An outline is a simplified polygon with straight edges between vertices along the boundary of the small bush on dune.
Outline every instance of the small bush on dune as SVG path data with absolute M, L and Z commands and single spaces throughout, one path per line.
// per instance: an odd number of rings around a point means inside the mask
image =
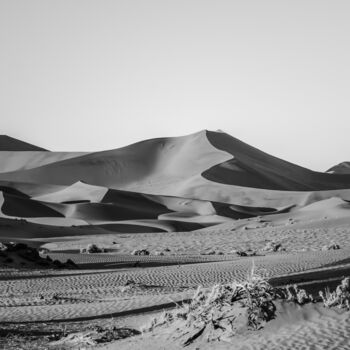
M 69 268 L 79 269 L 78 268 L 78 267 L 71 259 L 67 259 L 65 263 L 65 266 Z
M 49 249 L 45 248 L 39 248 L 38 252 L 40 253 L 38 254 L 48 254 L 50 252 Z
M 314 299 L 312 295 L 307 293 L 304 289 L 299 288 L 296 284 L 292 286 L 288 286 L 286 287 L 286 291 L 287 295 L 286 296 L 286 300 L 289 301 L 302 305 L 314 301 Z
M 28 245 L 23 243 L 14 242 L 10 242 L 5 244 L 7 246 L 7 250 L 13 252 L 15 252 L 27 249 L 28 247 Z
M 79 252 L 82 254 L 86 253 L 90 254 L 97 253 L 103 253 L 107 252 L 107 249 L 105 248 L 101 248 L 99 247 L 95 244 L 88 244 L 85 249 L 84 247 L 83 247 L 79 249 Z
M 214 250 L 210 249 L 205 251 L 200 253 L 200 255 L 215 255 L 216 253 Z
M 335 250 L 339 250 L 340 248 L 341 247 L 337 244 L 333 242 L 329 244 L 322 247 L 322 251 Z
M 135 250 L 130 254 L 132 255 L 143 256 L 150 255 L 150 252 L 149 251 L 145 249 L 140 249 L 142 250 Z
M 236 251 L 236 253 L 238 256 L 245 257 L 249 257 L 256 256 L 257 254 L 257 252 L 249 249 L 246 251 Z
M 157 251 L 153 253 L 155 254 L 153 255 L 158 256 L 164 256 L 164 252 L 160 251 Z
M 101 253 L 102 251 L 101 247 L 100 249 L 96 244 L 89 244 L 86 248 L 86 252 L 89 253 Z
M 272 240 L 270 243 L 269 241 L 263 249 L 263 251 L 272 252 L 276 252 L 285 251 L 285 248 L 283 248 L 281 243 L 272 242 Z

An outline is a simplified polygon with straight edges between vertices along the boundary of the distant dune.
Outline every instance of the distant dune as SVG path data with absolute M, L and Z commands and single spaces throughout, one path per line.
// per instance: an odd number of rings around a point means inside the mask
M 338 174 L 350 174 L 350 162 L 343 162 L 331 168 L 327 171 L 327 173 Z
M 48 151 L 44 149 L 17 139 L 10 137 L 6 135 L 0 135 L 0 151 Z
M 24 219 L 34 224 L 45 224 L 53 226 L 82 225 L 88 224 L 115 232 L 143 232 L 192 230 L 244 218 L 268 215 L 278 215 L 289 212 L 304 216 L 314 211 L 306 208 L 318 208 L 317 212 L 325 212 L 329 205 L 333 212 L 339 211 L 343 217 L 349 214 L 348 206 L 341 204 L 350 199 L 350 163 L 344 163 L 332 168 L 326 173 L 315 172 L 272 156 L 244 143 L 225 133 L 204 130 L 187 136 L 146 140 L 122 148 L 94 153 L 78 152 L 51 152 L 7 136 L 0 136 L 0 214 L 3 218 Z M 319 201 L 320 206 L 311 206 Z M 305 212 L 299 212 L 305 206 Z

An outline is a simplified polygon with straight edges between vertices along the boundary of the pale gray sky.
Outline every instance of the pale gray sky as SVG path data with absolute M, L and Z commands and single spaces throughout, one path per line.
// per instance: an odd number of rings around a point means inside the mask
M 267 152 L 298 164 L 322 171 L 343 160 L 350 160 L 350 1 L 328 0 L 239 0 L 124 0 L 0 0 L 0 133 L 7 134 L 52 150 L 98 150 L 115 148 L 147 138 L 183 135 L 203 129 L 221 129 L 242 140 Z

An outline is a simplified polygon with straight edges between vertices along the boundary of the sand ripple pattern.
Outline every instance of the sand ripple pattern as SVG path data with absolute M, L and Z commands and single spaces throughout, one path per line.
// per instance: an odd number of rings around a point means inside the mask
M 318 252 L 312 252 L 296 254 L 277 254 L 264 257 L 248 258 L 242 258 L 238 260 L 177 266 L 165 266 L 153 268 L 132 268 L 101 272 L 97 271 L 89 274 L 71 274 L 29 279 L 3 280 L 0 285 L 0 298 L 2 306 L 0 310 L 0 321 L 17 321 L 50 320 L 54 319 L 96 316 L 121 310 L 136 308 L 140 295 L 136 297 L 126 294 L 124 298 L 120 291 L 120 287 L 130 280 L 143 285 L 167 288 L 176 292 L 182 288 L 194 288 L 199 285 L 210 286 L 216 283 L 227 283 L 233 280 L 243 280 L 252 267 L 253 261 L 257 271 L 269 277 L 274 277 L 321 267 L 341 261 L 350 257 L 350 252 L 346 250 Z M 37 300 L 41 294 L 45 300 L 52 300 L 52 295 L 59 295 L 59 299 L 55 305 L 29 305 L 29 300 Z M 169 296 L 162 296 L 161 290 L 155 289 L 152 301 L 156 304 L 162 303 L 163 298 L 169 300 Z

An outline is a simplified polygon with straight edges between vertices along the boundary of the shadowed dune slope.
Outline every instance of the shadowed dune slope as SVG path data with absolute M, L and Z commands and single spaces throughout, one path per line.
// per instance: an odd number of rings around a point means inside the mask
M 207 131 L 207 137 L 211 144 L 216 148 L 231 154 L 233 158 L 204 172 L 203 176 L 209 180 L 225 184 L 267 189 L 276 190 L 307 191 L 315 191 L 350 188 L 350 175 L 336 174 L 328 174 L 312 171 L 269 155 L 227 134 L 215 132 Z
M 66 186 L 55 185 L 51 184 L 43 184 L 29 183 L 9 181 L 0 181 L 0 187 L 4 189 L 4 192 L 9 192 L 10 189 L 17 191 L 17 193 L 21 193 L 23 196 L 32 197 L 37 197 L 59 191 L 64 189 Z
M 48 151 L 44 149 L 39 147 L 25 142 L 8 136 L 6 135 L 0 135 L 0 151 Z
M 57 211 L 37 201 L 7 193 L 2 193 L 3 199 L 3 203 L 1 208 L 1 212 L 7 216 L 22 217 L 62 217 L 64 216 Z
M 74 225 L 83 225 L 87 223 L 98 226 L 111 228 L 113 232 L 155 232 L 199 229 L 205 226 L 199 222 L 192 222 L 182 218 L 180 214 L 178 217 L 167 217 L 161 218 L 161 214 L 167 214 L 173 211 L 166 206 L 149 198 L 152 196 L 144 196 L 140 194 L 129 192 L 113 190 L 109 190 L 101 202 L 60 203 L 39 201 L 21 194 L 10 188 L 10 191 L 2 192 L 1 213 L 5 218 L 25 218 L 33 222 L 43 223 L 49 225 L 61 225 L 65 226 Z M 90 189 L 99 195 L 97 186 L 92 186 L 79 183 L 70 187 L 73 187 L 72 195 L 76 194 L 77 188 L 84 189 L 86 195 Z M 193 216 L 197 218 L 196 206 L 193 206 Z M 64 190 L 57 193 L 67 193 L 69 187 Z M 177 199 L 180 203 L 184 199 Z M 35 222 L 32 218 L 36 218 Z

